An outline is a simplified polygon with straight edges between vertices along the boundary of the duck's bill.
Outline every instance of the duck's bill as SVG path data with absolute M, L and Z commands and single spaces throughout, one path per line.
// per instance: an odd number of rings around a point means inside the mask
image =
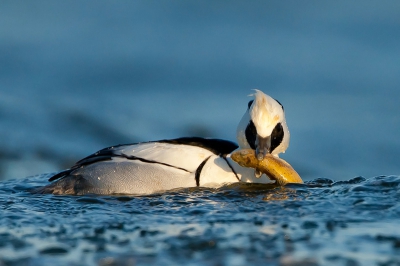
M 266 137 L 265 138 L 258 135 L 257 134 L 256 141 L 256 156 L 259 161 L 263 160 L 266 155 L 270 153 L 271 143 L 271 138 L 270 136 Z
M 271 179 L 276 181 L 280 185 L 284 185 L 288 183 L 303 183 L 303 181 L 297 172 L 293 168 L 291 165 L 284 160 L 274 156 L 269 153 L 265 155 L 261 161 L 256 157 L 256 153 L 251 149 L 243 149 L 235 151 L 231 154 L 231 158 L 236 162 L 243 167 L 253 168 L 257 171 L 261 172 L 265 174 Z

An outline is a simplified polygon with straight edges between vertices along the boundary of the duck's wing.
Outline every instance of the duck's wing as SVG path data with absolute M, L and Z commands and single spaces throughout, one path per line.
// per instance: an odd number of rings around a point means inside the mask
M 119 148 L 121 148 L 124 146 L 128 146 L 137 145 L 137 143 L 133 144 L 130 144 L 113 146 L 105 148 L 80 160 L 77 162 L 70 168 L 62 171 L 49 178 L 49 181 L 53 181 L 63 177 L 69 174 L 73 171 L 79 168 L 102 161 L 107 161 L 111 160 L 115 157 L 119 156 L 117 152 Z
M 226 140 L 201 138 L 197 137 L 182 138 L 157 141 L 120 145 L 105 148 L 97 152 L 82 159 L 69 169 L 60 172 L 50 178 L 49 181 L 53 181 L 68 175 L 75 170 L 99 162 L 112 160 L 116 158 L 130 160 L 139 160 L 143 162 L 160 164 L 189 172 L 194 172 L 198 169 L 200 165 L 213 155 L 224 157 L 238 147 L 235 143 Z

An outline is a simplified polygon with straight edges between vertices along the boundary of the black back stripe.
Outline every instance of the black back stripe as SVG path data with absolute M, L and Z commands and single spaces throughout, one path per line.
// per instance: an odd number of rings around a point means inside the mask
M 112 160 L 113 157 L 118 156 L 115 154 L 110 154 L 106 155 L 99 155 L 91 157 L 88 157 L 78 162 L 76 165 L 83 166 L 95 163 L 101 161 L 105 161 Z
M 206 163 L 210 158 L 212 156 L 207 157 L 204 161 L 203 159 L 203 161 L 198 167 L 196 170 L 195 175 L 196 186 L 200 186 L 200 178 L 201 172 L 203 168 Z
M 164 143 L 175 144 L 195 146 L 206 149 L 213 153 L 217 155 L 226 155 L 230 153 L 234 150 L 238 148 L 238 145 L 233 142 L 225 140 L 217 139 L 210 139 L 198 137 L 185 137 L 181 138 L 164 140 L 162 140 L 156 142 Z
M 90 158 L 90 159 L 86 161 L 86 160 L 78 166 L 75 166 L 70 169 L 65 170 L 51 177 L 48 181 L 53 181 L 68 175 L 72 172 L 77 169 L 96 162 L 113 160 L 112 157 L 109 157 L 101 156 L 99 157 Z M 146 159 L 134 156 L 130 156 L 123 154 L 117 155 L 119 154 L 114 154 L 113 158 L 119 158 L 117 157 L 125 158 L 129 160 L 138 160 L 142 162 L 158 164 L 184 171 L 190 173 L 190 171 L 186 169 L 172 165 L 169 164 Z M 97 158 L 97 160 L 89 160 L 91 159 L 95 159 Z
M 239 182 L 240 180 L 240 179 L 237 174 L 236 172 L 229 162 L 226 158 L 227 157 L 223 157 L 223 159 L 224 159 L 231 170 L 235 175 L 235 177 L 236 177 Z
M 50 182 L 58 179 L 70 174 L 73 170 L 76 170 L 74 169 L 69 169 L 62 171 L 56 174 L 47 180 Z
M 125 158 L 129 160 L 138 160 L 142 162 L 149 163 L 159 164 L 162 165 L 170 167 L 188 172 L 190 173 L 190 171 L 186 169 L 180 167 L 174 166 L 169 164 L 146 159 L 134 156 L 130 156 L 123 154 L 122 154 L 118 157 L 122 157 Z
M 85 166 L 91 164 L 102 161 L 108 161 L 113 160 L 111 159 L 117 155 L 110 154 L 104 155 L 102 154 L 96 155 L 97 153 L 83 159 L 78 162 L 73 166 L 70 169 L 64 170 L 56 174 L 50 178 L 49 179 L 50 182 L 58 179 L 70 174 L 72 172 L 77 169 Z

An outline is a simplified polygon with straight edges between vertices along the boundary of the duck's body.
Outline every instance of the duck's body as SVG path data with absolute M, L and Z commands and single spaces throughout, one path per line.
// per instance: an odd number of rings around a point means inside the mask
M 40 193 L 67 194 L 147 194 L 176 188 L 201 186 L 206 187 L 216 187 L 223 184 L 241 181 L 246 182 L 255 181 L 254 170 L 242 167 L 235 163 L 228 155 L 239 147 L 234 143 L 226 140 L 192 137 L 115 146 L 103 149 L 79 161 L 71 168 L 54 175 L 50 180 L 55 182 L 40 189 Z M 258 182 L 269 182 L 268 178 L 264 175 Z
M 278 102 L 258 90 L 255 95 L 255 102 L 249 102 L 247 111 L 238 127 L 238 136 L 239 146 L 232 142 L 224 140 L 199 138 L 195 137 L 156 141 L 115 146 L 103 149 L 77 162 L 74 166 L 55 175 L 49 180 L 54 182 L 37 190 L 38 193 L 68 194 L 147 194 L 176 188 L 201 186 L 210 187 L 220 186 L 227 183 L 239 182 L 246 182 L 267 183 L 272 181 L 265 175 L 255 174 L 253 169 L 242 167 L 232 160 L 229 154 L 238 148 L 254 148 L 259 155 L 267 152 L 276 156 L 287 148 L 289 136 L 283 113 L 283 109 Z M 260 108 L 261 104 L 272 104 L 273 109 L 279 108 L 280 121 L 275 121 L 278 115 L 274 117 L 273 126 L 264 113 L 264 118 L 256 117 L 252 112 L 256 107 Z M 258 128 L 261 118 L 268 122 L 267 134 L 260 137 Z M 256 111 L 259 115 L 261 110 Z

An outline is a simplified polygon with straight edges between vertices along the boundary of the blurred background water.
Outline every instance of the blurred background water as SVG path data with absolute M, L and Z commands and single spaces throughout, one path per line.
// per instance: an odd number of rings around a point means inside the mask
M 124 143 L 195 135 L 235 140 L 236 126 L 247 106 L 251 89 L 258 88 L 280 101 L 285 107 L 291 138 L 291 145 L 284 156 L 307 181 L 321 176 L 336 180 L 347 180 L 355 176 L 371 177 L 378 175 L 399 174 L 400 141 L 398 135 L 400 124 L 398 99 L 400 95 L 400 1 L 251 1 L 145 1 L 0 1 L 0 179 L 22 178 L 27 176 L 66 168 L 79 159 L 107 146 Z
M 397 229 L 400 215 L 399 139 L 400 53 L 400 1 L 394 1 L 169 1 L 20 1 L 2 0 L 0 6 L 0 181 L 0 265 L 261 265 L 400 265 L 400 236 Z M 254 184 L 235 184 L 216 189 L 193 188 L 140 197 L 118 196 L 76 196 L 32 195 L 26 190 L 47 184 L 48 175 L 25 177 L 65 169 L 83 157 L 110 145 L 195 135 L 235 140 L 236 127 L 247 106 L 253 88 L 261 89 L 284 104 L 292 142 L 284 156 L 308 183 L 277 188 Z

